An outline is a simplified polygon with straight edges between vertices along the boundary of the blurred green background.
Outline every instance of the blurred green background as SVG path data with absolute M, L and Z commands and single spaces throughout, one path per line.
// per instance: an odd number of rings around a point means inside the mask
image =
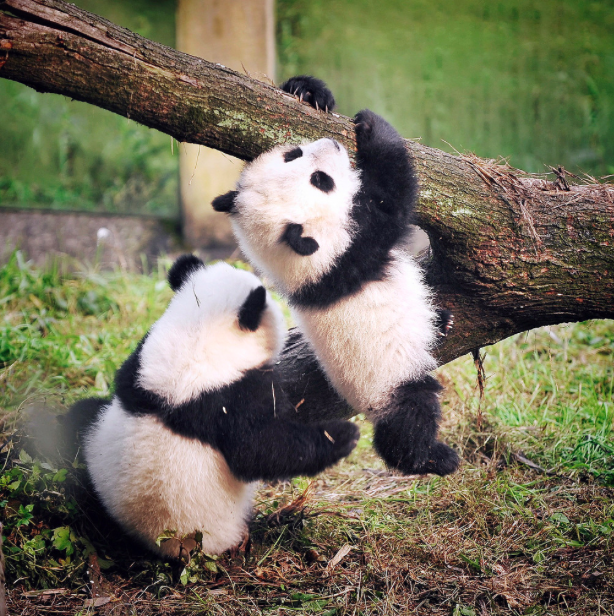
M 600 176 L 614 173 L 614 0 L 591 2 L 583 0 L 514 0 L 495 2 L 484 0 L 277 0 L 278 82 L 296 73 L 312 73 L 326 80 L 337 98 L 340 112 L 350 115 L 367 106 L 390 120 L 404 136 L 444 150 L 470 151 L 484 157 L 507 157 L 512 165 L 531 172 L 544 172 L 547 165 L 561 164 L 571 171 Z M 171 151 L 171 138 L 102 110 L 55 95 L 42 95 L 16 83 L 0 79 L 0 205 L 9 206 L 133 213 L 178 216 L 177 180 L 178 148 Z M 163 44 L 174 45 L 174 0 L 78 0 L 78 5 Z

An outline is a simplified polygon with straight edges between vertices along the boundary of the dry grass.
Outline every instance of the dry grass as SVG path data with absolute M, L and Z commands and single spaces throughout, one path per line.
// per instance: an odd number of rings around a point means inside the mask
M 440 369 L 445 384 L 443 436 L 464 456 L 461 470 L 451 477 L 402 477 L 389 473 L 372 451 L 370 425 L 359 419 L 363 436 L 355 452 L 341 464 L 313 480 L 261 486 L 249 544 L 217 558 L 197 553 L 187 567 L 159 562 L 134 548 L 116 528 L 104 521 L 80 486 L 83 469 L 38 461 L 25 452 L 29 441 L 12 430 L 27 400 L 46 398 L 59 402 L 58 386 L 66 403 L 109 382 L 131 344 L 120 335 L 128 322 L 133 339 L 155 318 L 157 278 L 108 276 L 103 290 L 93 279 L 47 281 L 69 305 L 61 312 L 47 304 L 40 308 L 28 297 L 48 298 L 36 285 L 36 275 L 7 304 L 6 327 L 28 327 L 28 339 L 7 329 L 0 333 L 0 350 L 13 359 L 0 372 L 4 424 L 0 502 L 4 510 L 10 614 L 107 614 L 111 615 L 188 614 L 320 614 L 332 616 L 423 614 L 463 616 L 494 614 L 614 614 L 614 513 L 613 380 L 614 326 L 607 322 L 553 328 L 517 337 L 490 348 L 484 363 L 487 384 L 480 407 L 473 361 L 467 357 Z M 93 289 L 103 310 L 98 316 L 79 308 L 78 299 Z M 71 357 L 62 343 L 68 330 L 77 331 Z M 97 338 L 101 318 L 109 331 Z
M 564 479 L 536 478 L 534 472 L 517 467 L 498 470 L 496 466 L 466 467 L 456 477 L 445 480 L 399 478 L 371 468 L 359 473 L 353 461 L 312 483 L 309 500 L 274 524 L 275 515 L 259 516 L 255 521 L 251 548 L 248 552 L 223 556 L 214 562 L 213 572 L 200 563 L 192 573 L 197 580 L 150 589 L 122 575 L 108 573 L 74 591 L 27 592 L 17 587 L 10 595 L 11 614 L 73 613 L 89 605 L 93 596 L 106 603 L 96 610 L 104 614 L 186 614 L 207 612 L 224 614 L 285 613 L 392 614 L 420 613 L 443 614 L 614 614 L 614 567 L 610 534 L 585 542 L 576 529 L 611 524 L 613 490 L 591 482 L 581 485 Z M 274 500 L 290 500 L 297 490 L 289 485 L 265 488 L 259 492 L 265 507 Z
M 306 480 L 262 487 L 248 550 L 214 559 L 199 556 L 185 569 L 160 566 L 152 570 L 144 555 L 123 555 L 117 545 L 123 538 L 114 535 L 104 547 L 105 553 L 125 562 L 104 573 L 90 562 L 90 582 L 73 577 L 65 589 L 26 591 L 22 582 L 10 594 L 10 614 L 63 614 L 92 611 L 92 598 L 100 603 L 96 614 L 308 614 L 526 614 L 614 614 L 614 490 L 586 477 L 583 482 L 537 472 L 521 464 L 506 464 L 502 445 L 497 455 L 471 454 L 459 473 L 446 479 L 401 477 L 386 472 L 369 447 L 369 427 L 364 424 L 360 449 L 338 467 L 307 484 Z

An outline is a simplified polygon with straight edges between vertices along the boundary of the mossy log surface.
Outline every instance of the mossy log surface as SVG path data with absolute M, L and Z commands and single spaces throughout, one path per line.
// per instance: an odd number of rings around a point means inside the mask
M 435 290 L 438 303 L 455 312 L 455 329 L 436 352 L 443 363 L 522 331 L 547 324 L 614 317 L 614 185 L 591 183 L 573 186 L 564 170 L 556 169 L 553 180 L 539 179 L 497 163 L 471 156 L 456 156 L 409 141 L 407 146 L 417 165 L 422 188 L 417 223 L 428 232 L 432 247 L 424 262 L 427 278 Z M 5 0 L 0 3 L 0 77 L 15 80 L 41 91 L 61 94 L 102 107 L 166 133 L 180 141 L 206 145 L 248 161 L 278 143 L 311 140 L 327 136 L 339 140 L 352 153 L 355 149 L 353 125 L 349 118 L 315 110 L 268 84 L 153 42 L 60 0 Z M 324 381 L 311 362 L 312 356 L 302 341 L 292 337 L 279 366 L 290 382 Z

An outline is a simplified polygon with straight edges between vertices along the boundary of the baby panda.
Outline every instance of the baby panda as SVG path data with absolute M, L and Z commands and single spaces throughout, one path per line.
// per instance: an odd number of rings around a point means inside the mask
M 418 263 L 403 249 L 418 193 L 418 182 L 402 138 L 383 118 L 366 109 L 354 117 L 357 148 L 355 169 L 344 147 L 329 138 L 299 145 L 280 145 L 246 165 L 234 190 L 213 200 L 214 209 L 228 214 L 241 249 L 255 267 L 272 279 L 289 301 L 296 324 L 313 349 L 331 385 L 357 411 L 365 413 L 374 423 L 374 446 L 386 463 L 406 474 L 448 474 L 456 470 L 460 461 L 454 450 L 436 439 L 441 412 L 438 397 L 441 387 L 430 373 L 437 365 L 432 352 L 440 335 L 452 324 L 448 311 L 436 311 Z M 286 82 L 281 88 L 307 101 L 318 101 L 318 107 L 331 109 L 335 101 L 323 83 L 305 75 Z
M 169 271 L 169 284 L 176 293 L 165 313 L 151 328 L 116 374 L 114 397 L 110 401 L 98 398 L 80 401 L 70 410 L 68 423 L 81 429 L 85 462 L 95 490 L 110 515 L 150 549 L 168 558 L 182 557 L 186 548 L 194 547 L 196 533 L 202 533 L 202 546 L 205 553 L 218 554 L 239 544 L 244 537 L 252 509 L 254 488 L 256 480 L 277 480 L 299 475 L 315 475 L 350 453 L 359 438 L 357 426 L 347 421 L 329 421 L 307 426 L 279 418 L 289 414 L 289 403 L 278 384 L 272 366 L 284 343 L 285 329 L 281 310 L 254 275 L 223 263 L 207 266 L 191 254 L 179 258 Z M 167 529 L 178 537 L 157 545 L 156 539 Z

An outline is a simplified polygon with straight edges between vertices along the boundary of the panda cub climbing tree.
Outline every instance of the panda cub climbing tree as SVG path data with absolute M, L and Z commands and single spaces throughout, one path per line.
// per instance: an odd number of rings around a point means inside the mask
M 147 547 L 167 557 L 176 558 L 195 545 L 195 535 L 202 532 L 202 547 L 206 553 L 218 554 L 242 542 L 253 505 L 254 482 L 317 474 L 350 453 L 359 438 L 357 426 L 347 421 L 328 421 L 307 426 L 280 418 L 294 411 L 276 380 L 273 365 L 286 337 L 282 313 L 255 275 L 221 263 L 206 267 L 193 255 L 180 256 L 169 272 L 169 281 L 175 295 L 163 316 L 155 323 L 117 373 L 113 400 L 96 398 L 79 401 L 69 412 L 67 424 L 79 428 L 87 466 L 94 488 L 109 514 Z M 172 529 L 177 537 L 157 545 L 156 538 Z
M 374 446 L 386 463 L 406 474 L 448 474 L 456 470 L 460 461 L 455 451 L 436 439 L 441 412 L 438 397 L 441 387 L 430 373 L 436 366 L 432 352 L 440 336 L 451 324 L 451 314 L 435 308 L 418 263 L 403 249 L 418 193 L 418 182 L 402 138 L 383 118 L 366 109 L 354 117 L 357 149 L 355 169 L 345 149 L 332 138 L 299 145 L 280 145 L 246 165 L 234 190 L 213 200 L 214 209 L 228 214 L 242 251 L 254 265 L 271 279 L 288 300 L 299 329 L 311 345 L 330 383 L 356 411 L 364 412 L 374 424 Z M 281 88 L 320 109 L 332 109 L 335 101 L 323 82 L 306 75 L 288 80 Z

